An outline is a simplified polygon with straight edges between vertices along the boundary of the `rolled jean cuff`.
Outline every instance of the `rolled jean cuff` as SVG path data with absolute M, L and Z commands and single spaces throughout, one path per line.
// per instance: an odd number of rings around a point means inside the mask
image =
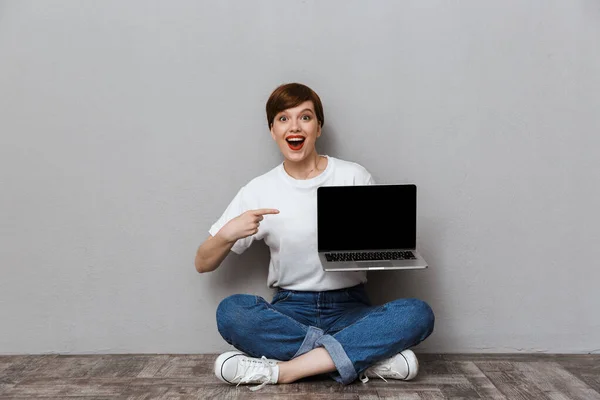
M 335 380 L 345 385 L 352 383 L 357 378 L 357 374 L 351 361 L 340 343 L 335 338 L 330 335 L 323 335 L 315 342 L 314 347 L 324 347 L 328 352 L 336 367 L 339 376 L 336 374 L 332 375 Z
M 315 343 L 318 339 L 322 337 L 324 333 L 321 329 L 311 326 L 309 326 L 305 337 L 300 347 L 296 353 L 292 358 L 292 359 L 310 351 L 315 348 Z

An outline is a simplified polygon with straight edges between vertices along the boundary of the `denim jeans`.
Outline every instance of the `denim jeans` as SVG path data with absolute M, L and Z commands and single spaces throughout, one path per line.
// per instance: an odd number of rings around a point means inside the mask
M 360 373 L 376 362 L 390 357 L 425 340 L 433 331 L 434 315 L 429 305 L 419 299 L 399 299 L 380 306 L 372 306 L 363 284 L 351 288 L 320 292 L 278 290 L 270 304 L 261 297 L 247 294 L 237 294 L 225 298 L 217 308 L 217 324 L 219 332 L 225 340 L 239 350 L 253 357 L 265 357 L 282 361 L 290 360 L 318 347 L 325 347 L 338 370 L 331 374 L 332 379 L 347 385 L 355 380 Z

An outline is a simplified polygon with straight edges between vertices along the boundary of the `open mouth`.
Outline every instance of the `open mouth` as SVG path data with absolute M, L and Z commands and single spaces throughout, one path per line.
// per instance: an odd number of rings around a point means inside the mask
M 285 140 L 288 144 L 289 148 L 295 151 L 301 150 L 303 146 L 305 141 L 305 138 L 298 137 L 294 138 L 289 138 Z

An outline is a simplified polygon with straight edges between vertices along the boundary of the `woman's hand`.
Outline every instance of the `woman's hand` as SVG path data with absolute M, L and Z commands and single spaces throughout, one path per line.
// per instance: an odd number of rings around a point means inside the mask
M 240 239 L 250 236 L 257 233 L 260 222 L 264 219 L 263 215 L 272 214 L 278 214 L 280 210 L 274 209 L 258 209 L 254 210 L 249 210 L 234 218 L 224 225 L 217 234 L 222 238 L 228 242 L 233 243 Z

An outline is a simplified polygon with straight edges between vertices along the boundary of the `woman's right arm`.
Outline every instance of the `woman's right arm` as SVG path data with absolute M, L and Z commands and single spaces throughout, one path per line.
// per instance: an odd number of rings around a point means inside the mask
M 236 241 L 231 242 L 226 240 L 218 234 L 215 236 L 209 235 L 208 239 L 198 248 L 195 259 L 195 268 L 199 273 L 215 271 L 218 267 L 226 257 Z
M 275 209 L 260 209 L 246 211 L 237 217 L 232 219 L 219 230 L 214 237 L 211 234 L 208 239 L 198 248 L 195 260 L 195 268 L 200 273 L 213 271 L 218 268 L 229 252 L 237 240 L 244 238 L 257 233 L 260 223 L 266 214 L 277 214 L 280 212 Z

